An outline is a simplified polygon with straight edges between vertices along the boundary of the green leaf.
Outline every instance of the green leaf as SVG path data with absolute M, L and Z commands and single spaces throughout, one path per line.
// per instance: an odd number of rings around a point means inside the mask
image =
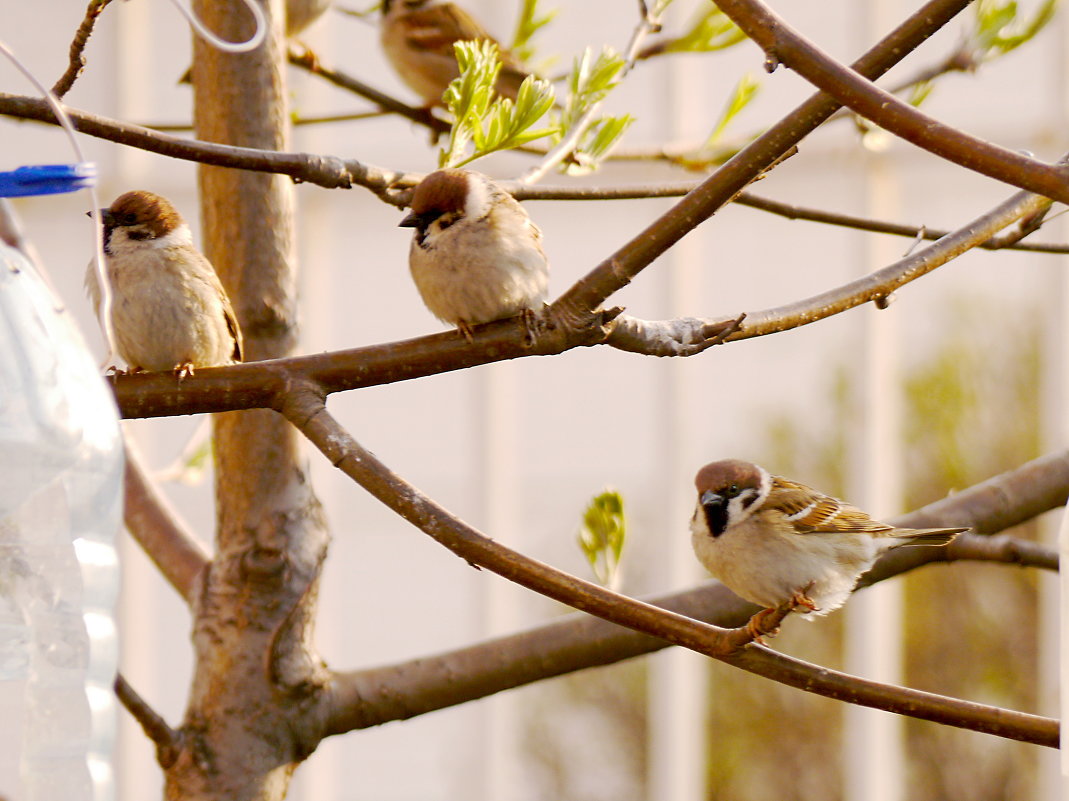
M 721 116 L 710 135 L 706 140 L 705 147 L 713 145 L 717 143 L 733 119 L 753 100 L 760 88 L 760 82 L 752 75 L 748 73 L 742 76 L 729 97 Z
M 458 42 L 454 47 L 460 73 L 442 95 L 447 108 L 454 117 L 448 145 L 439 152 L 439 166 L 460 166 L 498 150 L 509 148 L 545 135 L 532 136 L 529 131 L 553 106 L 555 95 L 551 84 L 530 76 L 523 81 L 515 101 L 497 96 L 494 85 L 501 66 L 496 45 L 488 41 L 476 42 Z
M 907 101 L 911 105 L 918 107 L 926 101 L 934 89 L 934 83 L 931 81 L 921 81 L 911 87 L 911 91 Z
M 664 50 L 670 52 L 711 52 L 726 49 L 746 39 L 745 35 L 718 7 L 708 4 L 710 7 L 698 13 L 685 32 L 668 43 Z
M 622 498 L 616 490 L 607 489 L 592 499 L 583 515 L 581 526 L 577 535 L 577 541 L 598 580 L 611 588 L 618 582 L 620 564 L 626 539 L 626 520 Z
M 992 60 L 1008 53 L 1030 40 L 1043 30 L 1053 17 L 1058 5 L 1058 0 L 1045 0 L 1029 19 L 1020 20 L 1018 4 L 1012 0 L 1005 2 L 998 0 L 978 0 L 975 5 L 975 27 L 970 36 L 975 50 L 979 51 L 979 59 Z
M 534 48 L 529 44 L 534 35 L 554 19 L 558 13 L 558 9 L 552 9 L 540 15 L 538 7 L 538 0 L 522 0 L 520 13 L 509 50 L 514 54 L 521 63 L 530 63 L 534 58 Z

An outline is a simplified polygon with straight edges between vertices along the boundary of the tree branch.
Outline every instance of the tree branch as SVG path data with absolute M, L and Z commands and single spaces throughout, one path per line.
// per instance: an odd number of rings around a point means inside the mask
M 1015 470 L 990 479 L 966 491 L 948 497 L 896 520 L 896 524 L 912 527 L 942 527 L 961 519 L 974 520 L 973 529 L 980 534 L 1002 531 L 1066 503 L 1069 485 L 1069 452 L 1062 451 L 1032 461 Z M 887 577 L 943 558 L 939 548 L 907 548 L 890 551 L 862 579 L 858 586 L 863 587 Z M 1036 548 L 1026 542 L 1004 547 L 998 538 L 993 538 L 991 548 L 1007 547 L 1006 557 L 1015 562 L 1017 551 L 1023 561 Z M 948 556 L 978 548 L 974 537 L 967 537 L 962 544 L 949 551 Z
M 141 726 L 147 737 L 155 744 L 157 761 L 165 769 L 173 765 L 181 750 L 181 735 L 170 727 L 162 717 L 152 709 L 132 687 L 120 673 L 115 676 L 114 690 L 119 700 Z
M 95 25 L 96 19 L 112 0 L 90 0 L 86 13 L 73 39 L 69 49 L 69 64 L 63 75 L 56 81 L 51 91 L 58 98 L 63 98 L 71 88 L 83 70 L 86 63 L 83 53 Z
M 350 188 L 355 185 L 367 188 L 386 202 L 399 207 L 407 205 L 410 190 L 422 176 L 323 155 L 279 152 L 233 147 L 163 135 L 162 130 L 119 121 L 67 107 L 78 130 L 89 135 L 174 158 L 208 164 L 288 175 L 297 181 L 311 183 L 328 188 Z M 694 180 L 657 185 L 642 185 L 599 188 L 589 187 L 532 186 L 513 182 L 499 182 L 519 200 L 614 200 L 683 197 L 703 184 Z M 884 233 L 935 240 L 946 234 L 943 230 L 885 222 L 783 203 L 744 191 L 736 195 L 733 202 L 795 219 L 802 219 Z M 56 125 L 47 103 L 36 98 L 0 93 L 0 114 Z M 1037 252 L 1069 253 L 1069 244 L 1031 243 L 994 239 L 978 247 L 994 250 L 1005 248 Z
M 577 670 L 611 664 L 668 647 L 664 641 L 584 614 L 571 616 L 537 628 L 444 653 L 382 667 L 335 674 L 331 684 L 334 733 L 415 716 Z M 894 520 L 895 525 L 921 527 L 968 523 L 976 530 L 992 532 L 1011 527 L 1064 504 L 1069 496 L 1069 451 L 1062 451 L 1033 461 Z M 968 537 L 966 548 L 925 548 L 897 549 L 886 554 L 859 585 L 864 587 L 914 569 L 926 563 L 981 558 L 988 542 L 994 544 L 1012 564 L 1018 561 L 1011 548 L 1018 547 L 1022 563 L 1045 568 L 1057 564 L 1056 552 L 1006 536 Z M 718 626 L 740 626 L 758 610 L 715 581 L 696 588 L 649 599 L 650 604 Z M 922 561 L 907 558 L 922 555 Z
M 210 557 L 203 546 L 190 532 L 177 513 L 151 483 L 141 463 L 140 456 L 127 438 L 124 483 L 124 522 L 130 533 L 168 581 L 188 604 L 192 603 L 196 581 L 210 561 Z
M 429 108 L 414 108 L 360 81 L 354 77 L 324 64 L 320 58 L 303 47 L 299 47 L 291 43 L 288 50 L 288 62 L 324 79 L 332 84 L 370 100 L 384 110 L 399 115 L 427 128 L 437 135 L 448 133 L 451 127 L 449 123 L 433 115 Z
M 556 304 L 576 314 L 596 308 L 695 227 L 708 218 L 766 170 L 774 165 L 809 133 L 825 121 L 840 107 L 838 102 L 823 94 L 816 94 L 740 151 L 702 184 L 572 287 Z M 862 75 L 873 80 L 883 74 L 968 6 L 970 0 L 931 0 L 852 65 Z
M 746 316 L 744 312 L 733 320 L 715 322 L 697 318 L 680 318 L 662 321 L 649 321 L 624 315 L 617 318 L 605 343 L 620 350 L 658 357 L 685 357 L 695 355 L 724 342 L 741 327 Z
M 1026 192 L 1019 192 L 994 209 L 917 253 L 862 278 L 815 296 L 761 312 L 748 313 L 744 326 L 727 338 L 732 341 L 786 331 L 839 313 L 867 302 L 886 299 L 897 289 L 939 267 L 991 237 L 1004 227 L 1044 206 L 1047 202 L 1046 198 Z
M 395 184 L 412 185 L 420 180 L 418 176 L 330 156 L 301 153 L 291 153 L 225 145 L 173 136 L 132 124 L 119 121 L 67 106 L 66 110 L 76 130 L 82 133 L 165 156 L 210 165 L 286 175 L 298 182 L 312 183 L 327 188 L 350 188 L 355 185 L 365 187 L 387 202 L 400 205 L 391 195 Z M 36 98 L 0 93 L 0 114 L 52 124 L 58 124 L 47 101 Z
M 841 65 L 791 28 L 759 0 L 714 0 L 719 8 L 767 53 L 769 65 L 773 68 L 781 62 L 852 110 L 892 133 L 940 157 L 979 173 L 1062 202 L 1069 202 L 1069 166 L 1062 164 L 1048 164 L 976 138 L 935 120 L 872 83 L 870 77 Z
M 563 317 L 572 310 L 561 298 L 552 305 L 545 316 L 547 323 L 532 346 L 528 343 L 525 325 L 517 317 L 476 327 L 478 338 L 472 346 L 454 331 L 390 344 L 310 356 L 205 369 L 180 380 L 167 372 L 117 376 L 112 379 L 123 417 L 150 417 L 256 408 L 280 408 L 290 384 L 310 381 L 330 393 L 427 376 L 496 361 L 535 355 L 554 355 L 575 347 L 606 343 L 620 349 L 661 356 L 688 356 L 716 344 L 780 332 L 820 320 L 867 302 L 888 297 L 895 290 L 933 270 L 991 236 L 1003 227 L 1045 205 L 1046 199 L 1027 193 L 1018 193 L 998 207 L 914 255 L 864 277 L 810 298 L 761 312 L 718 319 L 687 318 L 656 322 L 627 317 L 615 319 L 620 310 L 612 309 L 590 316 Z
M 752 644 L 740 646 L 739 638 L 730 638 L 732 631 L 709 625 L 609 591 L 519 554 L 484 536 L 451 515 L 383 465 L 374 455 L 361 447 L 327 411 L 321 394 L 312 386 L 302 391 L 295 388 L 282 412 L 338 467 L 377 499 L 462 558 L 532 590 L 599 617 L 688 648 L 777 681 L 829 697 L 906 715 L 1053 747 L 1059 742 L 1057 721 L 864 680 L 811 665 Z
M 757 209 L 793 220 L 803 220 L 862 230 L 934 241 L 946 236 L 950 231 L 920 226 L 901 224 L 791 204 L 743 191 L 731 201 L 739 205 Z M 676 182 L 653 185 L 630 185 L 603 187 L 571 186 L 530 186 L 512 182 L 497 182 L 517 199 L 523 201 L 595 201 L 683 197 L 701 184 L 696 181 Z M 1039 229 L 1040 226 L 990 239 L 976 247 L 992 250 L 1010 249 L 1060 254 L 1069 253 L 1069 243 L 1023 243 L 1021 239 Z

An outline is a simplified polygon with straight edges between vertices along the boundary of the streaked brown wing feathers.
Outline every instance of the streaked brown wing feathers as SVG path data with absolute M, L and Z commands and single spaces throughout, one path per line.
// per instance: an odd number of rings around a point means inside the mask
M 800 533 L 864 532 L 878 534 L 891 531 L 893 527 L 872 519 L 864 512 L 842 501 L 815 491 L 801 484 L 779 477 L 774 477 L 771 503 L 791 521 Z

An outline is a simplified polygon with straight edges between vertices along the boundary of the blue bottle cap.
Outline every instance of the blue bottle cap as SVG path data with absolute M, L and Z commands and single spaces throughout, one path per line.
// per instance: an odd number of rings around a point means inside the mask
M 71 192 L 94 185 L 96 180 L 96 168 L 94 163 L 84 162 L 73 164 L 24 166 L 8 172 L 0 172 L 0 197 L 9 197 L 54 194 Z

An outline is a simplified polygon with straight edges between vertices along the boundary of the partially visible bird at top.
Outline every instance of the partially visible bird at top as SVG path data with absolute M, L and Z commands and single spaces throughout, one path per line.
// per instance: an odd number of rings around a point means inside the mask
M 380 39 L 385 55 L 402 81 L 420 97 L 426 107 L 442 104 L 442 96 L 451 81 L 459 76 L 453 45 L 460 41 L 488 41 L 498 44 L 499 58 L 502 64 L 495 88 L 499 95 L 515 99 L 521 84 L 529 73 L 514 55 L 504 48 L 467 12 L 457 4 L 438 0 L 383 0 Z
M 195 368 L 242 362 L 242 336 L 232 305 L 211 263 L 195 248 L 188 225 L 166 197 L 139 190 L 122 193 L 108 208 L 102 209 L 105 271 L 111 292 L 111 323 L 117 352 L 131 371 L 173 371 L 180 377 L 193 374 Z M 99 318 L 102 296 L 95 266 L 91 263 L 86 275 L 86 287 Z

